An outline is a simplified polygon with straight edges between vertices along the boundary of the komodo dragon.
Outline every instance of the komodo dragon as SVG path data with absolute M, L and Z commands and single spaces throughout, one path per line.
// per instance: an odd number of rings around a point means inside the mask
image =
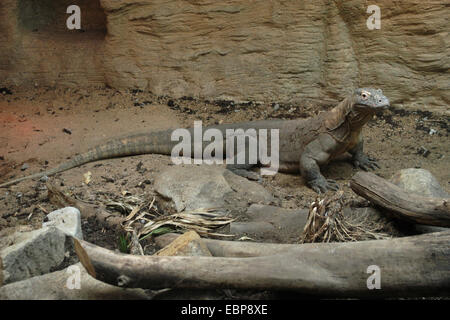
M 365 170 L 374 169 L 378 166 L 374 159 L 367 157 L 363 152 L 363 141 L 361 133 L 363 125 L 371 119 L 376 111 L 389 106 L 389 99 L 385 97 L 380 89 L 366 88 L 359 88 L 330 111 L 321 113 L 314 117 L 306 119 L 284 120 L 267 120 L 243 123 L 218 125 L 208 128 L 217 128 L 223 133 L 228 129 L 279 129 L 279 172 L 300 172 L 310 187 L 318 193 L 339 189 L 335 181 L 324 178 L 320 171 L 320 166 L 325 165 L 331 160 L 348 151 L 352 156 L 353 164 Z M 91 162 L 104 159 L 144 154 L 156 154 L 171 155 L 172 149 L 179 141 L 171 141 L 172 130 L 161 131 L 145 133 L 112 140 L 102 145 L 95 147 L 52 169 L 20 178 L 1 184 L 0 187 L 6 187 L 26 179 L 48 176 Z

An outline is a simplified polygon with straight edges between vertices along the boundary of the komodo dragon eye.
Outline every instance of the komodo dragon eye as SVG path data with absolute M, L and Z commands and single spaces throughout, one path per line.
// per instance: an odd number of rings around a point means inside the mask
M 370 95 L 366 92 L 363 92 L 362 94 L 361 92 L 361 96 L 363 100 L 367 100 L 369 96 Z

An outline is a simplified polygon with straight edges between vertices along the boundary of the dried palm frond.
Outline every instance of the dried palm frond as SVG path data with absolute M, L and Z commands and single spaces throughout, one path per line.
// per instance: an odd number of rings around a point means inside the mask
M 115 200 L 110 200 L 105 203 L 107 209 L 112 210 L 118 211 L 123 214 L 128 214 L 138 205 L 142 204 L 145 201 L 141 198 L 136 196 L 125 196 Z
M 363 221 L 357 224 L 354 224 L 344 217 L 343 212 L 344 205 L 342 199 L 343 193 L 342 189 L 331 196 L 327 196 L 321 200 L 318 198 L 311 204 L 306 225 L 305 226 L 300 241 L 301 243 L 324 242 L 338 242 L 357 241 L 373 239 L 383 239 L 390 238 L 387 234 L 378 232 L 383 226 L 367 224 Z
M 149 236 L 158 235 L 179 230 L 193 230 L 203 236 L 210 237 L 231 237 L 234 235 L 223 234 L 215 232 L 215 230 L 225 226 L 235 220 L 227 216 L 219 210 L 214 208 L 206 209 L 202 208 L 194 210 L 168 215 L 162 215 L 158 210 L 155 204 L 155 196 L 150 201 L 144 197 L 131 196 L 127 194 L 120 198 L 107 201 L 106 206 L 111 210 L 117 210 L 127 215 L 122 224 L 123 229 L 127 232 L 136 232 L 140 242 Z
M 166 216 L 162 216 L 150 221 L 143 226 L 139 233 L 139 236 L 148 234 L 162 227 L 171 227 L 175 229 L 193 230 L 204 236 L 227 237 L 234 236 L 225 234 L 215 233 L 214 230 L 225 226 L 235 220 L 225 215 L 221 212 L 214 208 L 208 209 L 202 208 L 186 212 L 182 212 Z

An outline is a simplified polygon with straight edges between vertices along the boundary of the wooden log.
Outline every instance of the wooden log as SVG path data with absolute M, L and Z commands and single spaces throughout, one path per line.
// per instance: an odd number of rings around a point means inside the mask
M 350 186 L 354 192 L 370 201 L 374 204 L 382 207 L 386 209 L 396 217 L 410 222 L 428 225 L 444 227 L 450 227 L 450 198 L 437 198 L 425 197 L 406 191 L 384 179 L 372 173 L 366 172 L 357 172 L 350 181 Z
M 339 243 L 323 243 L 303 244 L 282 253 L 268 256 L 241 258 L 207 257 L 188 257 L 136 256 L 117 253 L 74 238 L 76 252 L 80 260 L 90 275 L 97 279 L 110 284 L 123 287 L 156 289 L 161 288 L 225 288 L 271 290 L 292 290 L 310 295 L 338 297 L 402 297 L 425 296 L 444 296 L 450 294 L 450 231 L 386 240 Z M 367 289 L 372 275 L 368 270 L 373 265 L 378 265 L 381 289 Z

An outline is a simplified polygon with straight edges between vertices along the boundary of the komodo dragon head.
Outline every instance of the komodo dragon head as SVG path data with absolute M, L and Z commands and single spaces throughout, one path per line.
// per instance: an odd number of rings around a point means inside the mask
M 389 100 L 383 93 L 381 89 L 365 88 L 357 88 L 354 93 L 354 106 L 361 108 L 369 108 L 373 109 L 386 108 L 390 106 Z
M 328 130 L 332 131 L 338 128 L 343 124 L 347 122 L 353 129 L 362 127 L 373 115 L 378 110 L 386 108 L 390 106 L 389 99 L 385 96 L 383 94 L 381 89 L 367 88 L 359 88 L 354 90 L 352 94 L 345 99 L 336 107 L 329 112 L 325 120 L 325 125 Z M 345 130 L 337 135 L 342 136 L 342 139 L 349 134 L 348 130 Z
M 351 127 L 354 129 L 357 128 L 361 128 L 365 123 L 369 121 L 376 112 L 377 110 L 384 109 L 390 106 L 389 99 L 385 96 L 383 94 L 381 89 L 367 88 L 357 88 L 354 92 L 350 101 L 352 106 L 347 114 L 347 118 Z

